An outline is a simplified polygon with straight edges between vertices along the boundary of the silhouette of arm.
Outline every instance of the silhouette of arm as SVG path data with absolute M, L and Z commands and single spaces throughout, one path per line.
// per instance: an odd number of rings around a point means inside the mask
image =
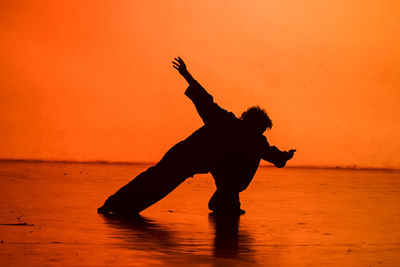
M 281 168 L 285 166 L 287 161 L 291 159 L 293 157 L 294 153 L 297 150 L 283 151 L 279 150 L 277 147 L 269 145 L 267 140 L 265 138 L 266 144 L 262 152 L 261 158 L 275 165 L 276 167 Z
M 212 125 L 227 119 L 236 118 L 233 114 L 225 110 L 220 107 L 213 101 L 213 97 L 196 81 L 188 71 L 185 64 L 182 59 L 178 56 L 173 63 L 173 67 L 179 71 L 179 72 L 185 79 L 188 82 L 189 86 L 185 92 L 185 95 L 189 97 L 195 105 L 196 109 L 203 121 L 205 125 Z
M 194 83 L 195 81 L 194 79 L 187 69 L 186 65 L 183 60 L 179 57 L 174 59 L 175 61 L 171 62 L 173 63 L 173 67 L 179 71 L 179 72 L 185 79 L 189 84 L 190 85 Z

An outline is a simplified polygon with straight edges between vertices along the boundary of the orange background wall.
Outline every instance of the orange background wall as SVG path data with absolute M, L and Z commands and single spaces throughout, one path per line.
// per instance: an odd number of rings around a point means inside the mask
M 267 1 L 75 1 L 0 1 L 0 158 L 62 160 L 157 161 L 168 148 L 202 125 L 192 104 L 183 94 L 187 84 L 169 64 L 174 56 L 180 56 L 186 61 L 191 72 L 214 97 L 217 103 L 238 115 L 248 106 L 258 104 L 266 109 L 274 122 L 274 127 L 267 135 L 271 143 L 283 149 L 297 148 L 298 152 L 290 165 L 385 167 L 400 168 L 400 33 L 400 2 L 375 0 L 301 1 L 275 0 Z

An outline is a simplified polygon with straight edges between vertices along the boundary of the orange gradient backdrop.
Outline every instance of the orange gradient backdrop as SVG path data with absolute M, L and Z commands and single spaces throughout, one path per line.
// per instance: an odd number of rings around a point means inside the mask
M 274 122 L 274 127 L 267 135 L 270 143 L 284 149 L 296 148 L 298 152 L 290 165 L 383 167 L 388 168 L 400 168 L 400 123 L 400 1 L 390 1 L 324 1 L 314 0 L 292 1 L 284 0 L 256 1 L 1 1 L 0 6 L 0 158 L 56 160 L 157 161 L 167 149 L 203 125 L 191 102 L 183 94 L 187 84 L 171 66 L 172 57 L 180 56 L 186 61 L 190 71 L 214 97 L 217 103 L 238 115 L 248 106 L 258 104 L 266 109 Z

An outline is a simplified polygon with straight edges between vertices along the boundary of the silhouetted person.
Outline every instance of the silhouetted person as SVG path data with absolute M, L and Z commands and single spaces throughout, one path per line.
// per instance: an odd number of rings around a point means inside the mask
M 258 107 L 251 107 L 238 118 L 234 114 L 223 109 L 213 102 L 213 98 L 191 75 L 188 71 L 185 64 L 181 58 L 175 58 L 173 65 L 186 80 L 190 84 L 185 93 L 193 102 L 205 125 L 196 131 L 186 139 L 172 147 L 157 164 L 142 173 L 107 199 L 104 205 L 97 210 L 101 213 L 111 213 L 131 214 L 138 213 L 163 198 L 186 179 L 196 174 L 210 172 L 214 178 L 217 189 L 209 203 L 209 210 L 220 213 L 240 213 L 245 212 L 240 209 L 239 192 L 245 190 L 251 181 L 262 159 L 272 163 L 277 167 L 284 167 L 287 161 L 293 157 L 295 150 L 281 151 L 274 146 L 270 146 L 263 133 L 272 127 L 272 123 L 266 112 Z

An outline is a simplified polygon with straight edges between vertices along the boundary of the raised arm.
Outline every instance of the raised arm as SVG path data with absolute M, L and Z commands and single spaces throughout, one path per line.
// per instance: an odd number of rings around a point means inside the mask
M 281 168 L 285 166 L 287 161 L 291 159 L 294 155 L 294 152 L 297 150 L 283 151 L 279 150 L 278 148 L 274 146 L 270 146 L 266 140 L 265 138 L 266 144 L 262 153 L 261 157 L 262 159 L 274 164 L 276 167 Z
M 173 67 L 179 71 L 179 72 L 185 79 L 188 82 L 189 86 L 185 92 L 185 95 L 189 97 L 195 105 L 196 109 L 203 121 L 205 125 L 214 125 L 224 120 L 236 118 L 233 114 L 225 110 L 220 107 L 213 101 L 213 97 L 194 79 L 187 69 L 186 65 L 182 59 L 179 57 L 173 61 Z
M 190 85 L 196 82 L 192 76 L 187 69 L 186 65 L 183 60 L 179 57 L 174 59 L 176 60 L 171 63 L 173 63 L 173 67 L 178 70 L 178 71 L 185 79 L 189 84 Z

